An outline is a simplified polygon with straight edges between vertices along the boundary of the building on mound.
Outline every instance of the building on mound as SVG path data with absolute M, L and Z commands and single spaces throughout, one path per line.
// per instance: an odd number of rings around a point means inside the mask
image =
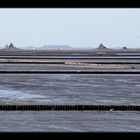
M 9 49 L 17 48 L 15 47 L 13 47 L 15 46 L 11 43 L 10 42 Z
M 101 43 L 98 47 L 97 49 L 107 49 L 107 47 L 106 47 Z
M 106 55 L 106 50 L 108 50 L 106 46 L 105 46 L 101 43 L 96 50 L 96 54 L 99 55 Z
M 7 44 L 4 49 L 5 50 L 21 50 L 17 48 L 11 43 L 10 43 L 9 47 Z
M 126 50 L 127 50 L 127 46 L 126 48 L 125 46 L 121 49 Z

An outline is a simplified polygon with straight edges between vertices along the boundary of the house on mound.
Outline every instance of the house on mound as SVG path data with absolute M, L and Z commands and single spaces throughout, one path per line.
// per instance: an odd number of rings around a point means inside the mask
M 97 49 L 102 49 L 100 50 L 104 49 L 107 49 L 107 47 L 106 47 L 101 43 L 98 47 Z
M 14 51 L 19 50 L 21 50 L 17 48 L 11 43 L 9 44 L 11 45 L 6 45 L 4 49 L 2 50 L 16 50 Z
M 121 49 L 126 50 L 127 50 L 127 46 L 126 48 L 125 46 Z
M 99 55 L 105 55 L 107 50 L 109 49 L 101 43 L 96 50 L 96 54 Z

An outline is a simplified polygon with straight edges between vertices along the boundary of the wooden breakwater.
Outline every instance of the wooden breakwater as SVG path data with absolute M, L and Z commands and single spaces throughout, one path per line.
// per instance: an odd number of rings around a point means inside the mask
M 0 74 L 140 74 L 140 70 L 0 70 Z
M 55 61 L 57 60 L 53 61 L 47 60 L 40 61 L 42 60 L 31 60 L 27 59 L 29 60 L 24 59 L 14 60 L 11 59 L 7 60 L 6 59 L 4 60 L 0 59 L 0 64 L 61 64 L 66 65 L 66 62 L 75 63 L 79 63 L 82 61 L 76 61 L 78 60 L 72 61 L 64 61 L 66 60 L 62 61 L 59 60 Z M 122 61 L 116 60 L 118 61 L 103 61 L 105 62 L 101 61 L 83 61 L 82 64 L 109 64 L 113 65 L 112 64 L 116 65 L 120 65 L 133 64 L 140 64 L 140 61 Z
M 87 111 L 85 110 L 90 111 L 140 111 L 140 105 L 0 105 L 0 111 L 48 111 L 46 110 L 51 111 L 70 111 L 74 110 L 81 111 Z

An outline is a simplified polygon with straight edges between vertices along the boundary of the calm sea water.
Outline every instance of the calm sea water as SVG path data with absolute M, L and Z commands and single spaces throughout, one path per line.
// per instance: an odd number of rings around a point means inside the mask
M 37 75 L 28 74 L 24 75 L 0 75 L 0 103 L 5 104 L 17 103 L 24 104 L 80 104 L 134 104 L 140 105 L 140 75 L 119 75 L 115 76 L 111 75 L 74 75 L 58 74 L 52 75 L 54 74 L 43 74 Z
M 63 75 L 59 74 L 53 75 L 49 74 L 35 75 L 16 75 L 0 75 L 0 104 L 126 104 L 130 105 L 135 104 L 140 105 L 140 75 Z M 90 132 L 99 131 L 140 131 L 140 112 L 132 112 L 112 111 L 114 112 L 106 111 L 42 111 L 38 112 L 34 111 L 0 111 L 0 131 L 12 131 L 16 132 L 23 131 L 61 131 L 65 132 L 70 131 Z

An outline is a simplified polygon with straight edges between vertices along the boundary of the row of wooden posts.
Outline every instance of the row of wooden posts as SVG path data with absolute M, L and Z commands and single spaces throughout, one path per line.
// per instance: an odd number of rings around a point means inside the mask
M 118 110 L 123 111 L 140 111 L 140 106 L 138 105 L 0 105 L 0 111 L 19 111 L 17 110 L 22 111 L 34 111 L 53 110 L 51 111 L 56 110 L 62 111 L 65 110 L 63 111 L 77 110 L 82 111 L 86 110 L 97 111 L 120 111 Z

